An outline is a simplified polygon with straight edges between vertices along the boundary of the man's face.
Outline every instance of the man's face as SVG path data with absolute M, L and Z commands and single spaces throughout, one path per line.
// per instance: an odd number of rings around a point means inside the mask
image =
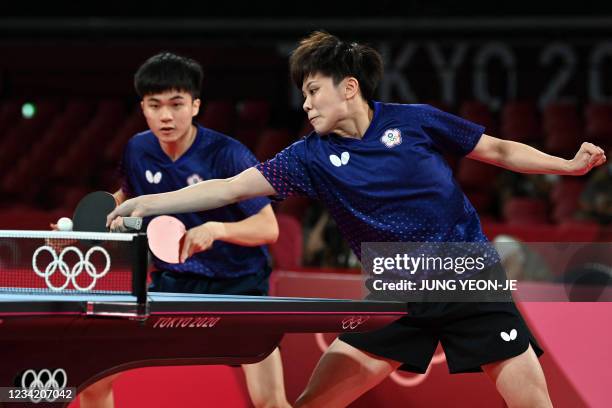
M 200 99 L 193 99 L 189 92 L 172 90 L 161 93 L 146 95 L 141 102 L 141 106 L 148 125 L 160 142 L 167 143 L 174 143 L 189 134 L 188 132 L 192 123 L 192 118 L 199 113 Z
M 318 73 L 309 76 L 304 79 L 302 87 L 302 91 L 304 98 L 303 108 L 306 113 L 311 124 L 318 134 L 325 134 L 329 133 L 335 129 L 340 121 L 346 117 L 346 98 L 344 98 L 344 80 L 335 86 L 331 77 L 325 76 Z

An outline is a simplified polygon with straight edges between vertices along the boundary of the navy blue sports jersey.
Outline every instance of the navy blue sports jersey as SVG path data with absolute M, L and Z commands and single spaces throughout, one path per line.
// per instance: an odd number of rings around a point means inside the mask
M 123 178 L 122 189 L 129 197 L 173 191 L 204 180 L 229 178 L 255 165 L 257 161 L 251 152 L 239 142 L 229 137 L 209 129 L 199 126 L 194 142 L 184 154 L 174 162 L 164 153 L 157 139 L 151 131 L 142 132 L 131 138 L 127 143 L 120 168 Z M 154 263 L 158 269 L 180 272 L 190 272 L 212 277 L 236 277 L 259 272 L 268 264 L 268 252 L 265 246 L 247 247 L 216 241 L 209 250 L 195 254 L 182 264 L 168 264 L 155 258 Z M 257 213 L 270 202 L 268 198 L 257 198 L 209 211 L 176 215 L 188 229 L 198 226 L 208 221 L 229 222 L 239 221 Z
M 280 152 L 272 159 L 256 166 L 277 192 L 275 199 L 283 199 L 291 195 L 304 195 L 324 202 L 353 251 L 361 259 L 361 242 L 486 242 L 477 213 L 460 188 L 443 156 L 443 152 L 464 156 L 473 150 L 484 131 L 483 127 L 427 105 L 386 104 L 373 102 L 374 114 L 371 124 L 362 139 L 348 138 L 332 134 L 320 136 L 314 132 Z

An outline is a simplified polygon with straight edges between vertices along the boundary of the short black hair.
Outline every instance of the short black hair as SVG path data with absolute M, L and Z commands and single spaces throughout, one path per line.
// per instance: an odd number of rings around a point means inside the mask
M 195 60 L 169 52 L 162 52 L 147 59 L 139 68 L 135 74 L 134 79 L 134 85 L 137 94 L 142 98 L 147 95 L 165 92 L 172 90 L 188 92 L 194 99 L 199 98 L 203 79 L 203 71 L 201 65 Z
M 304 79 L 310 75 L 314 75 L 318 73 L 331 77 L 336 85 L 345 78 L 351 76 L 356 78 L 360 85 L 361 94 L 365 100 L 371 100 L 383 74 L 383 63 L 382 58 L 376 50 L 369 46 L 353 42 L 349 43 L 342 41 L 337 37 L 324 31 L 316 31 L 300 41 L 299 45 L 292 53 L 289 60 L 291 79 L 300 90 Z

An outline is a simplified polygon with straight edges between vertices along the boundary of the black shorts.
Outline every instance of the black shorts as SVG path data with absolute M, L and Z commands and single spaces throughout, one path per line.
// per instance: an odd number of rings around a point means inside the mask
M 234 295 L 267 296 L 269 289 L 269 279 L 271 270 L 268 266 L 256 273 L 234 278 L 221 278 L 207 277 L 199 274 L 165 271 L 155 271 L 151 273 L 152 281 L 149 287 L 149 291 L 156 292 L 179 293 Z
M 522 354 L 531 345 L 538 357 L 544 354 L 513 301 L 486 302 L 479 301 L 465 302 L 407 302 L 408 315 L 385 327 L 376 331 L 361 333 L 345 333 L 340 336 L 340 340 L 369 353 L 397 361 L 402 363 L 399 369 L 419 373 L 425 373 L 439 341 L 443 347 L 450 373 L 480 372 L 482 365 L 507 359 Z M 496 265 L 488 274 L 504 274 L 503 270 Z

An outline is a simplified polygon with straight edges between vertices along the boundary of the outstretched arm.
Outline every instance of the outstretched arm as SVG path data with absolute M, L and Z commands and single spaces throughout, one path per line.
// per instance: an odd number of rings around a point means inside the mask
M 225 206 L 240 201 L 259 196 L 267 196 L 276 194 L 274 189 L 260 172 L 254 168 L 250 168 L 235 176 L 227 179 L 207 180 L 185 188 L 171 192 L 165 193 L 139 196 L 125 201 L 107 216 L 107 226 L 118 216 L 135 216 L 140 217 L 164 214 L 196 212 Z
M 469 153 L 467 157 L 488 163 L 514 171 L 522 173 L 572 175 L 584 175 L 594 167 L 605 163 L 606 157 L 602 149 L 590 143 L 583 143 L 573 159 L 567 160 L 544 153 L 530 146 L 517 142 L 499 139 L 488 135 L 483 134 L 473 151 Z

